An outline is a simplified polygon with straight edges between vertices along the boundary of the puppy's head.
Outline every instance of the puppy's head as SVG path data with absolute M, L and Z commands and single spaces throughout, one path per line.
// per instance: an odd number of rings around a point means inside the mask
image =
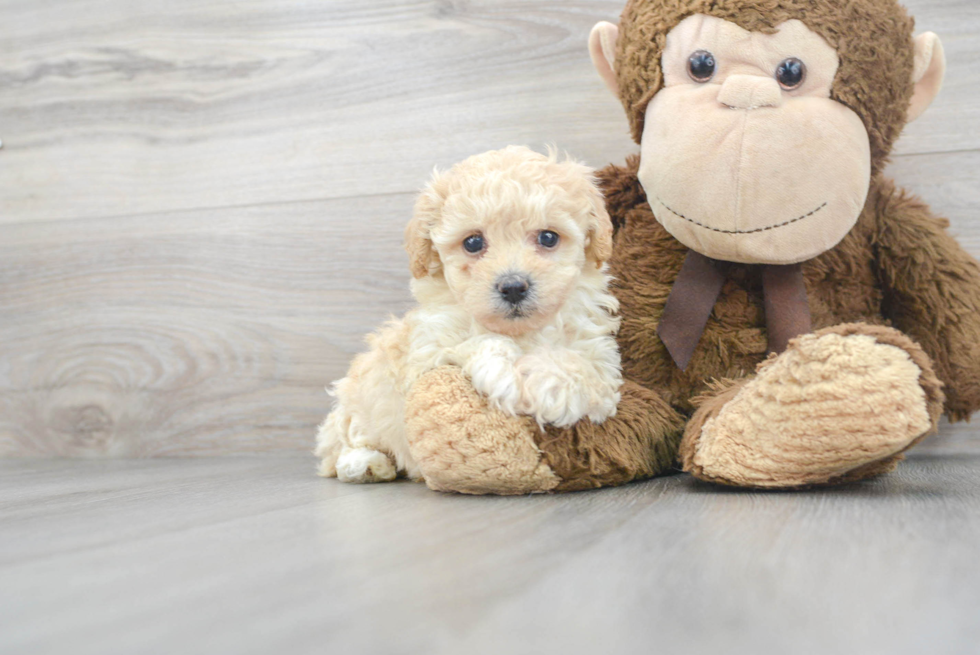
M 512 147 L 473 156 L 434 178 L 418 199 L 412 220 L 406 231 L 406 244 L 414 277 L 442 276 L 457 301 L 488 330 L 514 336 L 542 327 L 560 308 L 584 270 L 595 274 L 612 253 L 612 227 L 602 196 L 595 185 L 590 168 L 572 161 L 558 161 L 556 154 L 541 155 L 523 147 Z

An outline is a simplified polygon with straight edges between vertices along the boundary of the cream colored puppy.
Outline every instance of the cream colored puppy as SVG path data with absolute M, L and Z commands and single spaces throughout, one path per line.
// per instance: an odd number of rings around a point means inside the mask
M 604 262 L 611 254 L 612 225 L 590 169 L 576 162 L 558 161 L 554 152 L 546 156 L 522 147 L 513 146 L 468 158 L 432 180 L 418 200 L 405 234 L 413 277 L 412 291 L 420 306 L 368 337 L 370 350 L 354 359 L 347 376 L 332 386 L 337 405 L 318 430 L 316 454 L 322 459 L 318 473 L 350 482 L 388 481 L 403 473 L 416 480 L 421 475 L 407 447 L 404 399 L 417 378 L 442 364 L 460 366 L 492 406 L 513 415 L 531 415 L 542 425 L 570 426 L 585 416 L 598 423 L 615 414 L 621 382 L 620 358 L 614 337 L 618 327 L 617 301 L 608 291 Z

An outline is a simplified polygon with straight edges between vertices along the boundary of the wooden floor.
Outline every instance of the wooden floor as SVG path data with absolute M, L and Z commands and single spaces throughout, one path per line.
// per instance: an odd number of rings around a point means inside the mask
M 455 0 L 0 0 L 0 386 L 0 455 L 155 456 L 307 451 L 328 403 L 322 387 L 342 374 L 366 332 L 409 305 L 407 262 L 400 244 L 415 193 L 435 165 L 445 167 L 470 154 L 516 142 L 542 148 L 551 141 L 595 166 L 621 161 L 634 150 L 622 110 L 592 70 L 586 47 L 587 32 L 597 20 L 615 20 L 626 1 Z M 907 0 L 920 28 L 941 34 L 950 63 L 946 86 L 935 105 L 901 138 L 890 173 L 928 200 L 974 254 L 980 254 L 980 4 L 974 0 Z
M 918 454 L 893 474 L 869 483 L 813 492 L 771 493 L 720 491 L 681 475 L 610 490 L 544 497 L 480 498 L 438 494 L 411 482 L 358 487 L 314 478 L 308 457 L 260 457 L 96 461 L 46 460 L 0 461 L 0 651 L 6 655 L 152 653 L 317 653 L 666 653 L 922 655 L 975 654 L 980 643 L 980 456 L 944 457 Z

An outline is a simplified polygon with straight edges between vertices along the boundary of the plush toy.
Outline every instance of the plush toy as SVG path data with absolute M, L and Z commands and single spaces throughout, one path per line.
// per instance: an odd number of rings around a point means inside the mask
M 458 369 L 437 369 L 417 382 L 408 405 L 410 443 L 431 488 L 476 493 L 513 493 L 579 489 L 620 483 L 661 473 L 679 459 L 682 469 L 704 480 L 743 487 L 786 488 L 857 480 L 892 470 L 905 451 L 934 429 L 943 411 L 952 420 L 965 419 L 980 406 L 980 266 L 946 232 L 948 223 L 881 175 L 890 151 L 905 124 L 919 116 L 939 92 L 945 67 L 942 45 L 933 33 L 913 38 L 913 21 L 895 0 L 631 0 L 618 26 L 601 22 L 593 31 L 589 46 L 600 75 L 622 101 L 640 154 L 599 174 L 616 232 L 610 264 L 623 321 L 618 337 L 625 381 L 617 415 L 596 426 L 585 420 L 568 429 L 540 431 L 532 422 L 491 412 Z

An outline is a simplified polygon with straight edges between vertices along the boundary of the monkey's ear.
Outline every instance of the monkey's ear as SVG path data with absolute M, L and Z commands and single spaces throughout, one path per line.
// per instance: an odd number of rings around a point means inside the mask
M 592 204 L 592 209 L 587 237 L 586 252 L 587 259 L 595 262 L 597 267 L 601 267 L 603 263 L 609 260 L 613 251 L 613 226 L 605 205 L 605 200 L 601 193 L 596 190 L 595 198 Z
M 946 64 L 943 46 L 938 36 L 931 32 L 926 32 L 914 38 L 914 61 L 913 78 L 914 90 L 908 114 L 908 122 L 914 121 L 926 110 L 938 94 L 942 86 L 945 74 Z
M 619 98 L 619 87 L 615 71 L 615 58 L 616 44 L 618 37 L 618 25 L 603 21 L 596 24 L 591 31 L 589 39 L 589 51 L 594 66 L 606 85 Z
M 405 234 L 405 248 L 409 256 L 411 272 L 414 278 L 422 278 L 430 273 L 431 266 L 438 258 L 431 237 L 432 228 L 437 224 L 448 193 L 448 173 L 442 175 L 435 171 L 432 180 L 421 193 L 416 202 L 412 218 L 406 227 Z

